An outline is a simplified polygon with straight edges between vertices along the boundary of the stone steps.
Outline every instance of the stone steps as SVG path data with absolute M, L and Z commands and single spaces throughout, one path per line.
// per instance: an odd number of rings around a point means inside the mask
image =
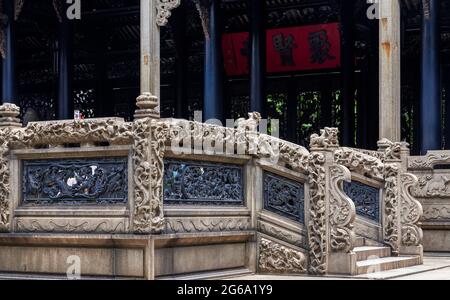
M 364 237 L 357 237 L 355 241 L 355 243 L 354 247 L 375 246 L 383 246 L 383 245 L 377 242 Z
M 373 259 L 389 257 L 391 256 L 391 249 L 388 247 L 381 247 L 365 246 L 361 246 L 363 247 L 358 247 L 353 250 L 356 253 L 357 257 L 357 261 L 364 261 L 369 259 Z
M 354 250 L 353 251 L 356 255 L 356 269 L 357 275 L 361 275 L 370 273 L 381 272 L 396 269 L 404 268 L 422 264 L 421 256 L 408 256 L 392 257 L 391 247 L 387 247 L 375 241 L 362 237 L 357 237 Z
M 409 267 L 421 264 L 421 260 L 420 256 L 402 256 L 400 257 L 387 257 L 376 259 L 365 260 L 357 262 L 357 274 L 360 275 L 365 274 L 385 271 Z

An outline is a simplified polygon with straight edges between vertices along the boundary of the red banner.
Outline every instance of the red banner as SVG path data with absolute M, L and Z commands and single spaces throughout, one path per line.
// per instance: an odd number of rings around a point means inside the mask
M 277 29 L 267 30 L 267 73 L 274 73 L 298 71 L 322 69 L 331 69 L 340 67 L 340 38 L 339 23 L 331 23 L 317 25 Z M 227 34 L 223 36 L 223 49 L 225 61 L 225 68 L 228 76 L 237 76 L 249 74 L 249 58 L 250 54 L 249 45 L 249 34 L 245 32 L 239 33 Z

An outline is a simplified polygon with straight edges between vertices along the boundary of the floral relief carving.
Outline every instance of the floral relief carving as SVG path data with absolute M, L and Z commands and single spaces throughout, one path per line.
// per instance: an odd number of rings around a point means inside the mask
M 328 247 L 327 224 L 328 221 L 326 199 L 326 184 L 325 157 L 322 153 L 313 152 L 310 156 L 309 173 L 310 206 L 309 211 L 310 219 L 308 225 L 309 255 L 309 273 L 319 275 L 326 274 L 328 269 L 327 266 Z
M 8 232 L 10 228 L 10 203 L 9 199 L 10 193 L 10 177 L 9 162 L 8 158 L 9 150 L 8 143 L 9 145 L 9 136 L 12 131 L 8 128 L 0 128 L 0 232 Z
M 416 246 L 420 245 L 423 237 L 423 233 L 420 227 L 420 222 L 423 215 L 423 209 L 421 203 L 414 198 L 411 194 L 411 188 L 417 184 L 418 180 L 416 176 L 408 173 L 405 173 L 400 176 L 402 185 L 401 202 L 401 216 L 402 244 L 406 246 Z
M 448 205 L 425 205 L 424 208 L 424 212 L 423 216 L 425 221 L 430 221 L 428 222 L 435 221 L 446 221 L 450 220 L 450 206 Z
M 274 273 L 283 273 L 294 274 L 305 273 L 306 271 L 307 260 L 305 255 L 301 252 L 284 246 L 266 239 L 262 238 L 260 242 L 259 257 L 258 263 L 260 272 Z
M 54 233 L 123 233 L 127 233 L 129 229 L 128 220 L 90 220 L 82 219 L 78 220 L 74 219 L 69 220 L 65 219 L 64 220 L 48 219 L 19 219 L 15 221 L 17 232 L 30 232 L 43 233 L 47 232 Z
M 263 233 L 276 238 L 282 241 L 284 241 L 296 246 L 300 247 L 305 248 L 308 246 L 304 243 L 306 243 L 306 239 L 301 235 L 299 234 L 295 234 L 285 229 L 271 225 L 267 223 L 259 221 L 259 231 Z
M 343 181 L 351 182 L 351 173 L 346 167 L 338 165 L 334 166 L 330 167 L 330 199 L 329 197 L 330 213 L 329 219 L 330 221 L 330 246 L 333 251 L 340 251 L 348 253 L 353 249 L 356 236 L 353 230 L 354 224 L 353 224 L 356 218 L 356 209 L 353 202 L 345 193 L 343 189 Z
M 247 218 L 183 218 L 168 218 L 166 226 L 166 232 L 171 233 L 183 233 L 206 232 L 236 231 L 248 230 L 250 227 L 250 220 Z

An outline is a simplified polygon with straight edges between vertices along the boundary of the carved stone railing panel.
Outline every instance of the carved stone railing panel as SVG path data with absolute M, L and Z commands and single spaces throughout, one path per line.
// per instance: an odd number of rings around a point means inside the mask
M 264 185 L 264 209 L 274 213 L 293 220 L 302 224 L 304 224 L 304 188 L 303 184 L 266 172 L 265 172 L 263 177 Z
M 329 217 L 330 225 L 330 247 L 332 251 L 343 252 L 347 253 L 353 250 L 356 237 L 354 230 L 354 222 L 356 218 L 356 212 L 355 205 L 352 200 L 344 193 L 343 182 L 351 182 L 351 173 L 346 167 L 338 165 L 330 166 L 330 186 L 329 205 L 330 213 Z
M 128 201 L 128 157 L 119 157 L 117 158 L 85 159 L 36 160 L 24 160 L 22 163 L 22 206 L 50 206 L 110 205 L 121 204 L 126 204 Z
M 129 123 L 117 118 L 93 119 L 89 120 L 69 121 L 55 121 L 30 123 L 23 129 L 17 121 L 17 116 L 19 111 L 18 107 L 11 105 L 4 105 L 0 107 L 0 128 L 0 164 L 1 162 L 0 173 L 1 182 L 0 187 L 0 231 L 7 232 L 11 230 L 11 195 L 10 176 L 9 155 L 11 150 L 24 149 L 35 149 L 43 147 L 60 147 L 66 144 L 77 145 L 92 145 L 96 143 L 106 143 L 112 145 L 128 145 L 132 143 L 133 139 L 133 123 Z
M 306 255 L 302 252 L 285 246 L 267 239 L 262 238 L 259 243 L 260 247 L 259 251 L 258 266 L 259 272 L 268 273 L 291 274 L 299 274 L 306 273 L 307 269 L 307 260 Z
M 362 183 L 357 181 L 350 182 L 344 182 L 344 190 L 347 195 L 352 199 L 356 208 L 357 215 L 368 219 L 375 222 L 380 223 L 380 189 Z
M 238 165 L 202 162 L 186 161 L 183 160 L 165 159 L 164 192 L 164 204 L 175 205 L 214 205 L 221 206 L 232 205 L 241 206 L 245 204 L 244 197 L 244 188 L 243 167 Z

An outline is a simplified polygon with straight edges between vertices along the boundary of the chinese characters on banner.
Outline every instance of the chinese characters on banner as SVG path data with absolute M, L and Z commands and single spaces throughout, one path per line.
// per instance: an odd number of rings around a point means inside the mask
M 299 71 L 321 69 L 330 69 L 340 67 L 340 32 L 338 23 L 316 25 L 267 30 L 267 73 L 273 73 Z M 249 33 L 244 32 L 240 33 L 225 34 L 223 37 L 223 48 L 226 72 L 228 76 L 237 76 L 249 74 L 249 58 L 250 54 L 249 43 Z

